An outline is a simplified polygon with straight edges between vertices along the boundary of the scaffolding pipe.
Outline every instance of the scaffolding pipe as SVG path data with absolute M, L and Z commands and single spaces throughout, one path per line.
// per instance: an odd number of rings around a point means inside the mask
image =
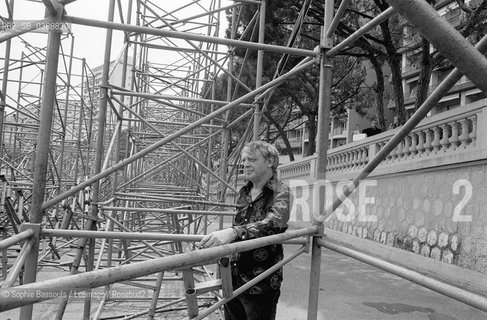
M 155 282 L 155 287 L 151 301 L 148 311 L 147 310 L 148 315 L 147 319 L 149 320 L 154 319 L 154 316 L 156 312 L 157 306 L 157 304 L 161 288 L 163 280 L 164 280 L 164 272 L 160 272 L 157 277 L 156 284 Z
M 325 37 L 329 38 L 333 37 L 333 33 L 334 33 L 348 6 L 351 0 L 343 0 L 340 4 L 340 5 L 337 11 L 334 16 L 332 21 L 326 32 Z
M 10 287 L 14 284 L 22 269 L 26 260 L 27 256 L 30 252 L 34 244 L 35 240 L 34 239 L 30 239 L 26 242 L 25 242 L 20 251 L 20 252 L 12 266 L 12 268 L 10 269 L 7 277 L 3 283 L 1 287 L 4 288 Z
M 61 37 L 61 31 L 52 29 L 48 32 L 48 40 L 46 62 L 46 66 L 42 90 L 42 97 L 40 115 L 40 124 L 37 142 L 37 149 L 34 164 L 34 176 L 33 183 L 36 187 L 32 189 L 31 209 L 29 215 L 29 222 L 33 225 L 42 223 L 42 202 L 43 204 L 46 188 L 46 181 L 50 142 L 50 135 L 52 124 L 53 113 L 56 96 L 56 83 Z M 32 283 L 36 281 L 37 273 L 37 263 L 38 259 L 39 243 L 36 241 L 31 249 L 25 264 L 25 270 L 24 283 Z M 19 319 L 26 320 L 32 319 L 32 306 L 21 307 Z
M 233 216 L 237 215 L 235 211 L 215 211 L 193 210 L 187 210 L 155 208 L 142 208 L 120 207 L 107 207 L 103 206 L 101 207 L 103 210 L 110 211 L 110 210 L 117 211 L 140 212 L 164 213 L 168 213 L 172 214 L 176 213 L 183 214 L 189 214 L 210 215 Z
M 72 237 L 89 238 L 117 239 L 132 240 L 147 240 L 170 241 L 185 241 L 190 242 L 199 241 L 205 236 L 203 235 L 170 234 L 143 232 L 143 233 L 107 231 L 97 231 L 75 230 L 49 229 L 42 229 L 41 234 L 45 236 L 52 236 L 68 238 Z
M 451 285 L 429 277 L 405 268 L 354 250 L 341 245 L 329 241 L 325 238 L 319 241 L 319 245 L 326 248 L 345 255 L 373 266 L 390 273 L 418 284 L 422 286 L 459 301 L 476 308 L 487 312 L 487 298 L 462 289 L 456 286 Z
M 370 31 L 381 23 L 390 18 L 394 14 L 397 12 L 391 7 L 384 11 L 376 17 L 374 18 L 351 35 L 332 48 L 327 52 L 327 56 L 331 58 L 333 56 L 337 54 L 341 51 L 348 47 L 368 32 Z
M 224 180 L 222 179 L 209 168 L 201 161 L 195 157 L 183 148 L 177 144 L 171 141 L 170 144 L 190 158 L 197 163 L 206 171 L 211 174 L 216 178 L 222 183 L 227 185 L 234 193 L 236 190 Z M 140 120 L 141 122 L 145 124 L 158 134 L 161 137 L 166 137 L 158 128 L 151 124 L 147 121 L 141 116 L 128 107 L 120 100 L 116 99 L 117 102 L 125 109 Z
M 255 102 L 253 130 L 253 141 L 258 141 L 259 137 L 260 125 L 262 117 L 262 106 L 263 104 L 261 100 Z M 259 8 L 259 28 L 258 43 L 264 43 L 265 29 L 266 0 L 261 0 L 261 4 Z M 258 50 L 257 54 L 256 83 L 256 89 L 262 85 L 263 69 L 264 53 L 262 50 Z
M 273 45 L 228 39 L 214 37 L 184 32 L 173 31 L 162 29 L 158 29 L 150 27 L 144 27 L 104 21 L 90 19 L 65 15 L 62 20 L 63 22 L 95 27 L 132 32 L 163 37 L 206 42 L 230 46 L 280 53 L 288 54 L 298 56 L 308 56 L 313 57 L 317 56 L 315 51 L 295 48 L 291 48 Z
M 104 214 L 105 217 L 107 218 L 121 229 L 126 231 L 127 232 L 133 232 L 128 227 L 118 221 L 114 218 L 109 215 Z M 151 249 L 155 253 L 160 256 L 164 256 L 161 251 L 158 250 L 152 245 L 146 241 L 145 240 L 141 240 L 141 241 L 146 247 Z M 109 257 L 110 261 L 111 263 L 111 257 Z M 107 239 L 111 239 L 113 238 L 109 238 Z M 122 239 L 122 240 L 124 239 L 120 238 L 118 239 Z
M 125 265 L 84 273 L 19 286 L 10 288 L 0 289 L 0 296 L 5 298 L 0 299 L 0 312 L 36 303 L 42 301 L 51 299 L 63 293 L 67 294 L 69 291 L 78 289 L 83 290 L 102 286 L 168 270 L 179 270 L 193 266 L 203 262 L 212 261 L 224 256 L 282 242 L 288 240 L 313 234 L 317 231 L 317 227 L 309 227 L 269 236 L 243 241 L 233 243 L 221 246 L 184 253 L 176 255 L 144 261 L 137 263 Z M 17 298 L 19 297 L 26 297 L 25 299 Z
M 3 250 L 15 244 L 31 238 L 34 234 L 34 233 L 32 229 L 28 229 L 26 230 L 21 232 L 1 241 L 0 242 L 0 250 Z
M 195 45 L 195 44 L 188 40 L 186 40 L 187 43 L 201 54 L 209 61 L 213 63 L 213 65 L 218 66 L 223 73 L 234 79 L 238 82 L 249 92 L 252 90 L 244 83 L 223 67 L 215 60 L 205 52 L 198 47 L 200 46 Z M 144 7 L 152 13 L 158 18 L 167 26 L 172 30 L 170 31 L 176 32 L 174 27 L 170 24 L 166 22 L 164 18 L 159 15 L 152 9 L 143 2 L 140 2 Z
M 186 102 L 205 103 L 210 104 L 214 104 L 220 106 L 225 106 L 228 102 L 224 101 L 207 99 L 179 96 L 159 94 L 143 93 L 122 90 L 112 89 L 110 94 L 117 95 L 121 95 L 132 96 L 142 98 L 146 98 L 152 100 L 164 99 L 165 100 L 172 100 Z M 240 106 L 248 107 L 249 108 L 253 108 L 253 104 L 245 103 L 241 103 Z M 179 106 L 183 110 L 191 112 L 195 112 L 193 110 Z M 197 113 L 200 115 L 206 115 L 201 113 Z M 113 89 L 116 87 L 112 85 Z M 224 120 L 218 119 L 222 122 Z
M 226 297 L 222 299 L 213 305 L 200 315 L 195 317 L 194 320 L 199 320 L 203 319 L 222 306 L 234 298 L 243 293 L 250 288 L 272 274 L 274 272 L 281 268 L 288 263 L 306 251 L 306 247 L 302 247 L 292 254 L 286 257 L 282 260 L 273 265 L 269 268 L 263 272 L 234 291 L 230 297 Z
M 333 44 L 333 38 L 327 36 L 329 28 L 332 23 L 334 10 L 334 0 L 327 0 L 325 4 L 324 17 L 324 27 L 322 31 L 321 40 L 320 75 L 319 88 L 317 142 L 316 174 L 315 178 L 317 182 L 326 180 L 327 154 L 329 142 L 329 130 L 331 105 L 332 69 L 331 59 L 327 56 L 327 52 Z M 310 279 L 308 301 L 308 307 L 307 320 L 316 320 L 319 304 L 321 257 L 321 247 L 316 243 L 323 238 L 323 224 L 313 216 L 313 225 L 317 226 L 320 230 L 313 236 L 310 272 Z M 320 209 L 325 202 L 325 197 L 319 197 L 318 201 Z
M 183 199 L 179 198 L 164 197 L 154 196 L 141 195 L 122 193 L 115 193 L 115 196 L 117 196 L 118 200 L 136 201 L 153 202 L 181 202 L 193 204 L 199 204 L 212 206 L 223 207 L 235 207 L 235 203 L 225 203 L 213 201 L 195 200 L 188 199 L 184 198 Z
M 95 182 L 117 171 L 131 163 L 145 156 L 151 152 L 164 145 L 187 132 L 192 130 L 202 124 L 208 122 L 217 116 L 238 105 L 242 102 L 264 91 L 268 88 L 277 85 L 314 64 L 316 60 L 312 60 L 275 79 L 267 83 L 253 91 L 231 102 L 214 112 L 194 122 L 186 127 L 174 133 L 169 135 L 148 147 L 121 161 L 110 168 L 93 176 L 64 193 L 44 203 L 42 209 L 48 208 L 62 200 L 77 193 Z
M 3 151 L 4 139 L 3 134 L 4 136 L 4 129 L 3 131 L 5 112 L 6 106 L 8 77 L 10 64 L 11 40 L 8 40 L 5 47 L 5 59 L 4 63 L 3 74 L 2 85 L 0 93 L 0 158 L 4 159 L 2 155 Z M 10 8 L 9 13 L 9 18 L 13 20 L 13 0 L 10 0 L 10 5 L 7 1 L 6 5 Z M 0 173 L 2 172 L 0 164 Z
M 124 183 L 116 190 L 119 190 L 149 174 L 155 173 L 153 172 L 161 169 L 163 165 L 170 163 L 170 162 L 175 160 L 182 156 L 182 154 L 177 154 L 172 156 L 168 159 L 157 165 L 151 168 L 146 170 L 139 175 Z M 205 142 L 221 132 L 223 130 L 218 130 L 218 131 L 209 136 L 202 140 L 196 143 L 190 147 L 186 149 L 188 151 L 195 147 L 199 146 Z

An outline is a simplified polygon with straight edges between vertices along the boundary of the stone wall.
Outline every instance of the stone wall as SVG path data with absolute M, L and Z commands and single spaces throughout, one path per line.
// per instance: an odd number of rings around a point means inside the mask
M 340 195 L 342 190 L 390 140 L 399 128 L 339 148 L 328 150 L 326 181 L 315 181 L 316 156 L 309 157 L 282 167 L 280 171 L 280 179 L 289 183 L 296 199 L 290 220 L 307 222 L 323 219 L 326 227 L 357 237 L 409 251 L 444 263 L 456 265 L 487 274 L 487 99 L 470 105 L 426 118 L 393 150 L 339 208 L 331 214 L 330 203 Z
M 356 191 L 350 196 L 356 211 L 351 221 L 349 216 L 354 207 L 344 204 L 340 207 L 344 210 L 340 215 L 334 214 L 325 224 L 328 228 L 416 253 L 426 257 L 467 268 L 487 274 L 487 164 L 476 164 L 435 170 L 427 170 L 405 174 L 383 176 L 376 178 L 377 187 L 367 187 L 366 197 L 375 199 L 375 204 L 365 204 L 365 219 L 370 220 L 376 216 L 376 221 L 359 221 L 359 196 Z

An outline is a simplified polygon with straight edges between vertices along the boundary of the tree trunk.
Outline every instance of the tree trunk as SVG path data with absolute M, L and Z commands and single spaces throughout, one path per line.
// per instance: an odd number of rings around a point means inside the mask
M 381 23 L 380 25 L 384 38 L 384 46 L 386 50 L 387 54 L 387 59 L 391 68 L 392 79 L 394 90 L 394 98 L 396 109 L 396 113 L 398 117 L 400 124 L 404 124 L 406 119 L 406 115 L 404 103 L 404 96 L 402 84 L 401 56 L 397 51 L 393 42 L 389 27 L 388 21 Z
M 372 56 L 369 58 L 374 68 L 375 74 L 376 72 L 377 84 L 375 90 L 376 91 L 377 107 L 377 112 L 379 125 L 383 131 L 387 130 L 385 118 L 384 107 L 384 90 L 385 92 L 384 77 L 382 67 L 382 65 L 375 56 Z
M 314 154 L 316 150 L 316 130 L 317 132 L 316 125 L 316 115 L 312 113 L 311 113 L 309 114 L 308 115 L 308 124 L 309 132 L 308 147 L 307 154 L 304 156 L 309 156 Z
M 428 94 L 428 87 L 429 87 L 432 68 L 430 52 L 430 45 L 429 41 L 422 37 L 421 52 L 421 69 L 418 81 L 417 90 L 417 95 L 415 103 L 415 110 L 418 110 L 423 103 L 426 99 Z

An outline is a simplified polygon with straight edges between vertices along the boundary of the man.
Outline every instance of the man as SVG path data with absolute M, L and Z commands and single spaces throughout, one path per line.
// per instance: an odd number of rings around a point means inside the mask
M 204 237 L 198 245 L 204 248 L 222 245 L 237 241 L 250 239 L 284 232 L 287 228 L 287 223 L 289 219 L 290 201 L 289 189 L 276 180 L 276 169 L 279 161 L 277 149 L 269 143 L 261 141 L 248 143 L 242 150 L 242 158 L 244 169 L 244 175 L 247 182 L 240 190 L 236 204 L 237 212 L 232 227 L 214 232 Z M 282 269 L 279 269 L 263 280 L 229 302 L 225 306 L 225 320 L 275 320 L 277 303 L 280 295 L 280 287 L 282 280 Z M 234 290 L 248 282 L 284 258 L 282 245 L 276 244 L 239 253 L 232 257 L 232 279 Z
M 382 131 L 378 126 L 378 121 L 374 119 L 371 124 L 371 127 L 367 128 L 362 131 L 363 134 L 364 132 L 367 136 L 368 137 L 381 133 Z

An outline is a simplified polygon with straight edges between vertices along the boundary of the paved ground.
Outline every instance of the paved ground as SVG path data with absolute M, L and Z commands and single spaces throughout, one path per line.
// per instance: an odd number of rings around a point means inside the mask
M 474 308 L 408 281 L 382 271 L 376 268 L 329 250 L 324 249 L 322 259 L 318 319 L 335 320 L 462 320 L 487 320 L 487 313 Z M 307 320 L 308 291 L 310 254 L 303 254 L 284 267 L 284 280 L 282 293 L 278 308 L 278 320 Z M 296 246 L 289 245 L 284 248 L 288 255 L 296 250 Z

